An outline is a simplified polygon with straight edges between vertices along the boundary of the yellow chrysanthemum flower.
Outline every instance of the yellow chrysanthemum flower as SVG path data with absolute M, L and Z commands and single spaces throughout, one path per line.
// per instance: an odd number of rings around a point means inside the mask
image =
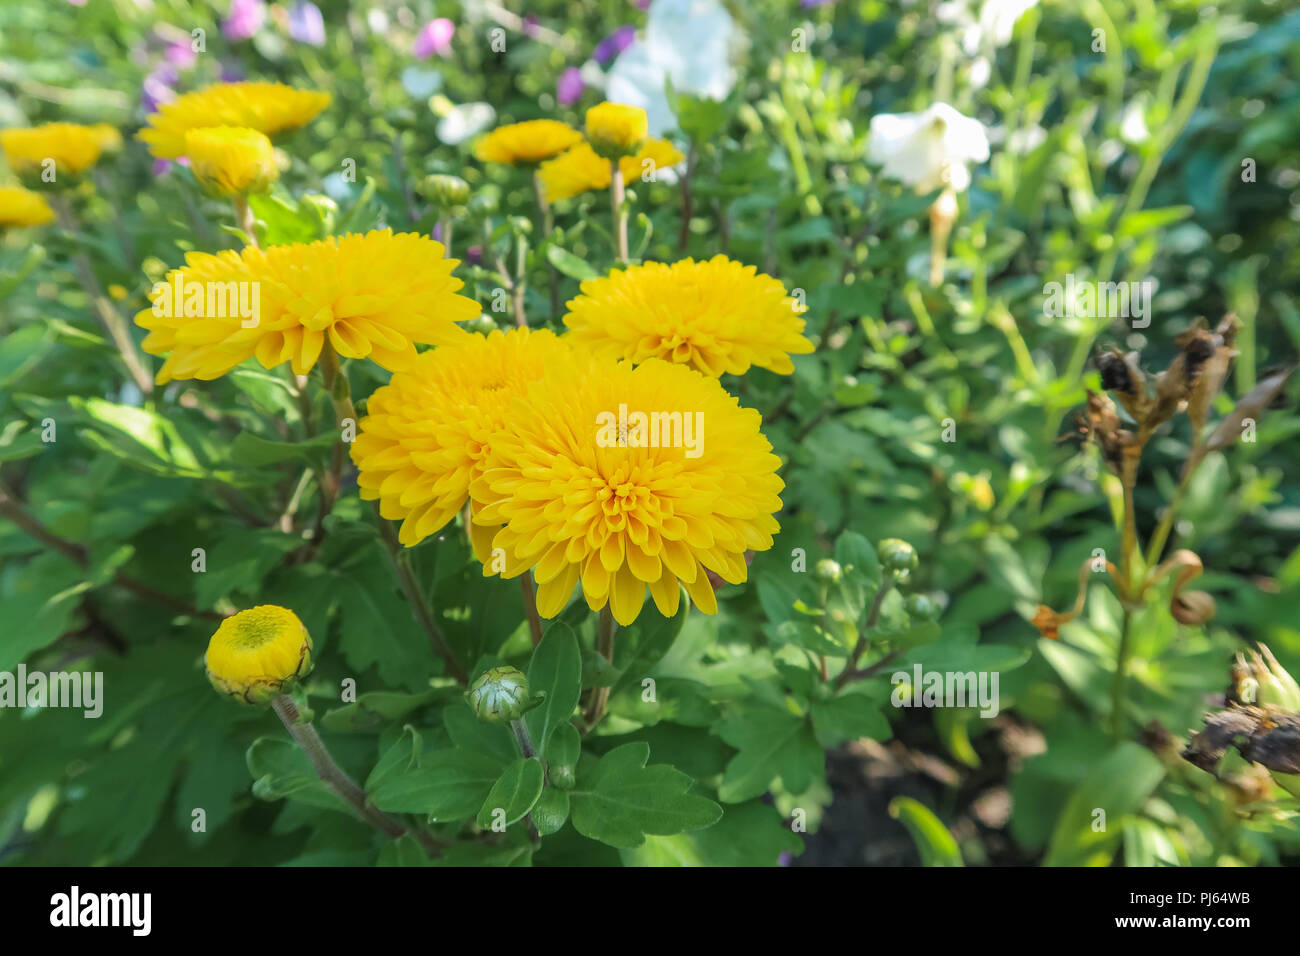
M 562 122 L 546 119 L 538 119 L 498 127 L 481 138 L 475 145 L 475 155 L 480 161 L 507 164 L 533 164 L 560 154 L 581 140 L 581 133 Z
M 263 133 L 252 128 L 219 126 L 190 129 L 185 133 L 185 154 L 190 158 L 190 168 L 202 186 L 211 192 L 227 196 L 265 191 L 279 176 L 271 140 Z
M 34 226 L 46 224 L 55 218 L 55 214 L 44 197 L 37 193 L 18 187 L 0 187 L 0 226 Z
M 610 362 L 576 351 L 516 401 L 491 443 L 481 476 L 470 485 L 476 524 L 499 527 L 490 544 L 506 553 L 506 578 L 531 568 L 538 584 L 537 609 L 546 618 L 560 613 L 578 582 L 593 611 L 608 605 L 619 624 L 631 624 L 642 609 L 647 586 L 660 612 L 669 617 L 677 611 L 681 583 L 699 609 L 714 614 L 717 603 L 706 570 L 734 584 L 747 579 L 746 551 L 770 549 L 779 526 L 773 514 L 781 508 L 779 462 L 760 430 L 760 413 L 744 408 L 715 381 L 687 368 L 653 360 L 639 366 Z
M 33 127 L 0 130 L 0 146 L 11 169 L 19 175 L 37 175 L 43 173 L 45 160 L 54 160 L 54 176 L 76 176 L 96 163 L 105 145 L 104 133 L 95 127 L 59 122 Z
M 312 639 L 302 622 L 291 610 L 275 605 L 263 605 L 242 611 L 224 620 L 211 638 L 205 656 L 207 677 L 218 691 L 250 704 L 264 704 L 290 688 L 294 682 L 306 676 L 311 670 Z
M 415 344 L 454 344 L 470 335 L 455 324 L 475 318 L 481 311 L 479 303 L 456 293 L 464 284 L 451 273 L 459 261 L 446 258 L 443 245 L 427 237 L 384 230 L 317 241 L 216 253 L 188 253 L 185 267 L 171 271 L 150 293 L 151 307 L 135 315 L 136 324 L 151 331 L 142 344 L 147 353 L 167 356 L 156 380 L 217 378 L 253 355 L 268 369 L 289 361 L 296 374 L 306 374 L 315 364 L 327 339 L 340 356 L 371 359 L 386 369 L 397 370 L 415 361 Z
M 403 521 L 398 539 L 409 548 L 444 527 L 465 505 L 471 481 L 479 476 L 493 435 L 502 425 L 511 403 L 530 383 L 541 379 L 549 366 L 569 346 L 551 331 L 522 329 L 470 336 L 464 344 L 425 352 L 407 369 L 394 374 L 389 384 L 373 392 L 350 454 L 359 471 L 358 482 L 362 499 L 379 501 L 382 518 Z M 470 531 L 481 560 L 486 560 L 492 531 L 474 525 Z
M 599 156 L 585 140 L 554 159 L 541 163 L 539 173 L 548 202 L 555 202 L 592 190 L 603 190 L 609 188 L 611 177 L 610 161 Z M 686 158 L 671 142 L 661 139 L 651 139 L 646 141 L 636 155 L 623 157 L 619 163 L 625 182 L 632 184 L 639 182 L 647 171 L 657 171 L 681 163 Z
M 109 123 L 96 123 L 91 128 L 100 139 L 103 153 L 114 153 L 121 149 L 123 141 L 120 131 Z
M 794 371 L 789 354 L 811 353 L 815 346 L 801 334 L 806 324 L 780 281 L 719 254 L 708 261 L 683 260 L 671 265 L 653 262 L 614 271 L 608 276 L 582 282 L 580 295 L 568 303 L 569 312 L 563 320 L 575 340 L 605 356 L 639 363 L 651 358 L 688 365 L 713 378 L 726 373 L 743 374 L 752 364 L 784 375 Z
M 240 82 L 217 84 L 196 92 L 185 94 L 162 106 L 149 117 L 148 126 L 138 134 L 138 138 L 148 144 L 151 152 L 156 158 L 173 159 L 185 155 L 185 133 L 192 128 L 219 126 L 248 127 L 268 135 L 303 126 L 317 116 L 332 101 L 329 93 L 300 90 L 276 83 Z
M 648 135 L 648 117 L 646 111 L 639 107 L 607 102 L 589 108 L 586 114 L 586 135 L 597 153 L 606 158 L 614 159 L 636 153 Z

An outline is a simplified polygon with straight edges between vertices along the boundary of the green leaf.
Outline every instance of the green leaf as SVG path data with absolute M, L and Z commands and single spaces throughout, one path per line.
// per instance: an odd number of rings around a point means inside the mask
M 548 764 L 572 767 L 576 766 L 581 752 L 581 738 L 576 728 L 570 723 L 564 723 L 556 727 L 548 745 L 541 750 Z
M 382 788 L 388 780 L 397 778 L 418 768 L 421 754 L 422 738 L 419 732 L 409 725 L 404 728 L 398 740 L 384 753 L 367 778 L 364 788 L 368 793 Z
M 259 799 L 270 801 L 287 798 L 317 807 L 331 809 L 350 814 L 351 810 L 317 775 L 305 753 L 293 742 L 278 738 L 260 737 L 251 744 L 246 753 L 246 762 L 254 780 L 252 791 Z
M 602 274 L 584 260 L 562 248 L 555 245 L 550 245 L 546 253 L 548 261 L 560 272 L 572 278 L 582 281 L 598 278 Z
M 864 578 L 867 584 L 877 587 L 882 581 L 882 571 L 875 548 L 867 538 L 855 532 L 847 531 L 840 535 L 835 544 L 835 558 L 845 573 L 856 574 Z
M 570 813 L 570 801 L 568 792 L 552 786 L 544 789 L 531 811 L 531 818 L 540 835 L 545 836 L 558 832 L 564 825 Z
M 332 448 L 338 437 L 331 431 L 301 442 L 284 442 L 265 439 L 246 431 L 237 434 L 230 446 L 230 459 L 236 465 L 255 467 L 273 464 L 292 459 L 313 462 L 324 452 Z
M 550 625 L 533 654 L 527 673 L 530 688 L 533 694 L 546 693 L 544 701 L 526 714 L 525 719 L 535 747 L 544 753 L 552 733 L 559 724 L 568 722 L 579 701 L 582 685 L 582 662 L 577 636 L 569 626 L 559 621 Z
M 1159 758 L 1148 749 L 1133 741 L 1126 741 L 1118 745 L 1093 767 L 1087 778 L 1074 789 L 1058 820 L 1043 864 L 1049 866 L 1107 866 L 1118 848 L 1126 817 L 1137 812 L 1165 776 L 1165 769 Z
M 1133 238 L 1154 230 L 1165 228 L 1183 220 L 1193 213 L 1194 207 L 1188 205 L 1154 209 L 1146 209 L 1131 214 L 1123 218 L 1116 232 L 1116 239 Z
M 833 698 L 813 701 L 810 709 L 817 740 L 820 745 L 828 749 L 835 747 L 847 740 L 854 740 L 865 737 L 875 740 L 887 740 L 891 735 L 890 725 L 882 711 L 884 701 L 867 690 L 859 690 L 865 684 L 851 687 Z
M 724 802 L 735 803 L 753 799 L 767 790 L 774 779 L 780 778 L 786 790 L 795 794 L 801 793 L 824 774 L 825 756 L 806 717 L 764 705 L 751 705 L 720 721 L 713 731 L 739 752 L 728 763 L 718 794 Z
M 621 673 L 611 687 L 611 696 L 629 685 L 639 685 L 653 667 L 667 654 L 679 634 L 688 614 L 687 601 L 679 601 L 678 612 L 671 618 L 664 618 L 653 609 L 649 609 L 639 617 L 636 623 L 619 631 L 619 639 L 625 648 L 630 645 L 633 649 L 630 658 L 621 668 Z
M 901 821 L 911 834 L 918 848 L 924 866 L 941 867 L 959 867 L 964 865 L 957 843 L 943 823 L 925 806 L 912 798 L 896 797 L 889 803 L 889 812 L 892 817 Z
M 645 766 L 651 749 L 644 743 L 629 743 L 615 748 L 594 764 L 580 769 L 577 788 L 570 792 L 573 824 L 577 831 L 587 837 L 617 847 L 636 847 L 642 845 L 646 834 L 668 835 L 710 826 L 722 816 L 722 809 L 713 801 L 687 793 L 693 782 L 690 777 L 667 765 Z
M 369 552 L 368 560 L 350 568 L 336 579 L 340 622 L 340 649 L 350 666 L 362 672 L 374 665 L 386 685 L 414 690 L 422 689 L 435 674 L 435 656 L 431 652 L 428 639 L 415 621 L 411 609 L 399 594 L 396 580 L 386 558 L 375 548 Z
M 449 749 L 435 752 L 425 757 L 420 767 L 402 774 L 390 773 L 370 795 L 376 807 L 389 812 L 426 814 L 435 822 L 453 821 L 470 817 L 476 814 L 501 773 L 500 765 L 490 757 L 466 751 Z
M 479 720 L 473 713 L 464 699 L 443 709 L 443 723 L 454 745 L 463 750 L 485 756 L 496 762 L 499 770 L 520 757 L 519 748 L 511 731 L 504 725 L 487 723 Z
M 359 695 L 355 701 L 327 711 L 321 719 L 321 726 L 333 732 L 353 732 L 376 731 L 390 725 L 436 699 L 437 693 L 431 690 L 419 693 L 408 693 L 385 691 L 377 691 Z
M 541 795 L 544 783 L 544 772 L 539 759 L 521 757 L 506 768 L 493 785 L 482 805 L 477 817 L 478 824 L 485 829 L 498 829 L 503 825 L 508 827 L 525 817 Z

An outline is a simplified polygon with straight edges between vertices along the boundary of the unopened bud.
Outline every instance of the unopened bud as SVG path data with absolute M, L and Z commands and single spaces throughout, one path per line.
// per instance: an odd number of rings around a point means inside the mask
M 828 583 L 836 583 L 840 581 L 842 576 L 842 567 L 838 562 L 832 559 L 823 559 L 818 561 L 815 567 L 815 575 L 821 580 Z
M 469 201 L 470 193 L 469 183 L 457 176 L 442 174 L 433 174 L 425 177 L 419 184 L 419 193 L 440 209 L 447 210 L 464 205 Z
M 1202 591 L 1187 591 L 1176 596 L 1171 602 L 1170 609 L 1174 618 L 1181 623 L 1188 625 L 1201 625 L 1213 618 L 1216 610 L 1215 602 L 1211 595 Z
M 939 606 L 932 598 L 923 594 L 910 594 L 905 600 L 905 609 L 910 617 L 925 620 L 932 620 L 938 616 Z
M 492 668 L 482 674 L 474 683 L 466 696 L 471 708 L 480 720 L 491 723 L 508 723 L 518 719 L 542 700 L 531 698 L 529 683 L 523 672 L 514 667 L 503 666 Z
M 915 569 L 918 565 L 918 559 L 914 549 L 910 544 L 900 539 L 890 538 L 879 541 L 878 555 L 882 565 L 888 570 L 903 572 Z

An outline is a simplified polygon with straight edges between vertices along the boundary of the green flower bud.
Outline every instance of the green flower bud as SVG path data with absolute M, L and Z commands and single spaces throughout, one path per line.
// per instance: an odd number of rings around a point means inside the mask
M 551 784 L 557 788 L 563 790 L 570 790 L 575 786 L 576 780 L 573 768 L 569 766 L 562 766 L 552 764 L 549 769 L 549 779 Z
M 900 539 L 891 538 L 881 540 L 878 545 L 878 556 L 885 569 L 894 571 L 903 572 L 915 569 L 918 565 L 918 560 L 914 549 L 910 544 Z
M 464 179 L 453 175 L 433 174 L 425 177 L 419 184 L 419 192 L 432 203 L 444 210 L 466 205 L 470 196 L 470 186 Z
M 905 600 L 905 609 L 910 617 L 926 620 L 932 620 L 939 615 L 939 606 L 932 598 L 923 594 L 909 594 Z
M 466 696 L 471 708 L 480 720 L 491 723 L 508 723 L 518 719 L 535 704 L 530 695 L 529 683 L 523 672 L 514 667 L 502 666 L 489 669 L 476 680 Z
M 836 561 L 832 559 L 823 559 L 818 561 L 815 567 L 815 575 L 821 580 L 828 583 L 835 583 L 839 582 L 842 576 L 842 569 L 840 564 Z
M 498 328 L 497 324 L 489 313 L 484 312 L 468 322 L 464 326 L 468 331 L 487 335 Z

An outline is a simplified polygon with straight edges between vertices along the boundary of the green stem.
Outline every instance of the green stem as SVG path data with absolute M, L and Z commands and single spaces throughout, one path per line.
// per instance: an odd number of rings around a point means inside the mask
M 619 264 L 625 265 L 629 262 L 628 225 L 623 174 L 617 159 L 611 159 L 610 163 L 611 167 L 610 196 L 611 208 L 616 244 L 616 254 Z
M 290 734 L 310 760 L 319 778 L 338 796 L 353 809 L 360 819 L 391 838 L 396 839 L 408 834 L 408 830 L 394 818 L 370 804 L 364 791 L 334 760 L 313 725 L 308 721 L 301 721 L 299 711 L 292 699 L 287 694 L 281 694 L 272 699 L 271 706 Z M 432 836 L 417 828 L 412 834 L 431 858 L 437 855 L 439 846 Z
M 1132 650 L 1131 641 L 1131 611 L 1125 606 L 1122 613 L 1121 631 L 1114 680 L 1112 688 L 1112 709 L 1111 716 L 1113 737 L 1121 740 L 1124 730 L 1124 713 L 1126 678 L 1126 673 Z

